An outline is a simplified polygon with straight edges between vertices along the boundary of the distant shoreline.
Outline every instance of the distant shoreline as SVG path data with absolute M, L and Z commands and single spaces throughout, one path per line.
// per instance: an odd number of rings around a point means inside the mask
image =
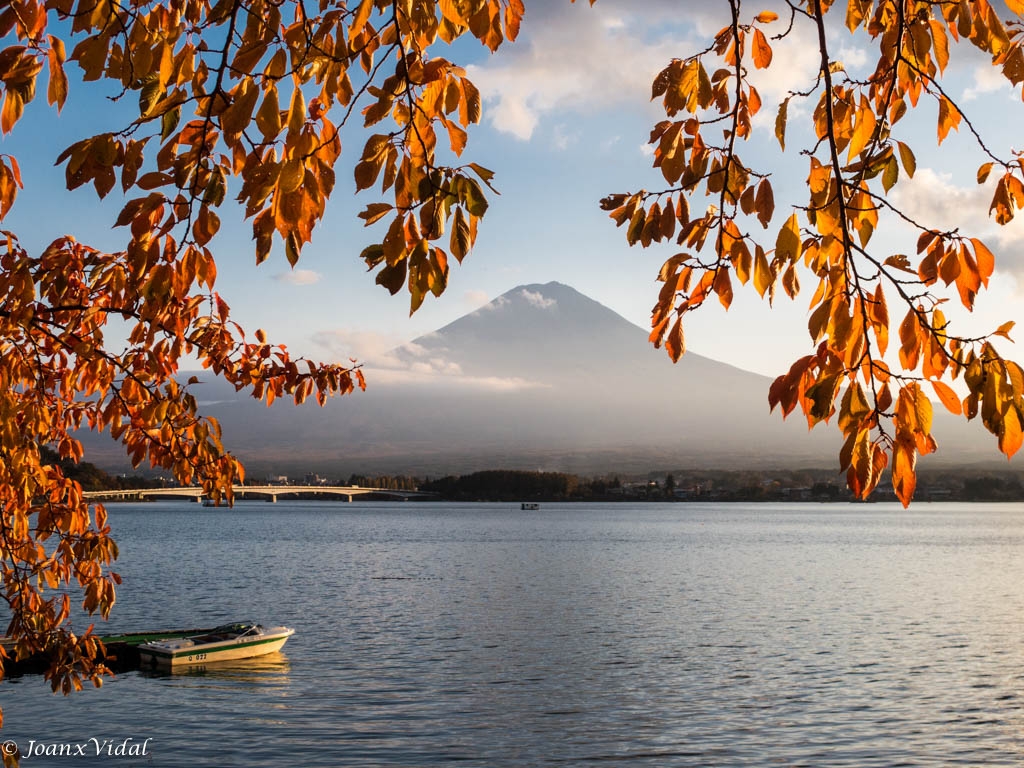
M 383 494 L 420 491 L 432 494 L 434 500 L 452 502 L 639 502 L 652 501 L 673 502 L 814 503 L 856 501 L 845 486 L 844 477 L 829 469 L 774 470 L 696 470 L 684 468 L 668 472 L 651 472 L 645 476 L 608 474 L 589 478 L 567 473 L 514 470 L 490 470 L 430 479 L 397 475 L 354 475 L 335 480 L 309 473 L 297 481 L 281 476 L 253 481 L 249 484 L 310 488 L 308 493 L 289 494 L 290 498 L 328 500 L 316 491 L 317 486 L 337 486 L 379 488 Z M 920 470 L 915 501 L 988 502 L 1024 502 L 1024 471 L 955 470 Z M 60 463 L 65 475 L 80 482 L 85 491 L 157 490 L 176 486 L 161 478 L 115 478 L 90 464 Z M 866 503 L 896 501 L 889 476 L 885 475 Z M 362 501 L 390 500 L 367 495 L 358 497 Z

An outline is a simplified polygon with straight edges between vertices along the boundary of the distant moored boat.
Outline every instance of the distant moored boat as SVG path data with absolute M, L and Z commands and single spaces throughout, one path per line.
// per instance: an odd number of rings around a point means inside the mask
M 218 627 L 206 633 L 182 638 L 155 641 L 143 644 L 138 647 L 141 662 L 143 666 L 170 668 L 183 665 L 252 658 L 278 651 L 293 634 L 294 630 L 283 626 L 268 628 L 249 623 L 239 623 Z

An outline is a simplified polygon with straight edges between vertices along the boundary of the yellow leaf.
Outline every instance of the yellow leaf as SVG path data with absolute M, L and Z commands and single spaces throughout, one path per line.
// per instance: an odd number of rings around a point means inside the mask
M 449 134 L 451 150 L 458 156 L 461 156 L 462 152 L 465 148 L 467 144 L 467 133 L 454 123 L 446 120 L 446 127 Z
M 870 10 L 872 6 L 871 0 L 848 0 L 846 25 L 851 32 L 855 32 L 859 26 L 863 23 L 865 17 Z
M 757 218 L 762 225 L 766 230 L 773 215 L 775 207 L 774 195 L 772 187 L 768 179 L 764 179 L 758 184 L 755 200 L 755 209 L 757 213 Z
M 916 159 L 910 147 L 901 141 L 897 141 L 897 144 L 902 165 L 909 178 L 913 178 L 916 168 Z
M 947 286 L 956 280 L 961 272 L 961 264 L 956 252 L 949 251 L 939 262 L 939 275 Z
M 16 123 L 20 118 L 24 109 L 24 101 L 19 92 L 7 90 L 5 94 L 2 109 L 0 109 L 0 130 L 5 134 L 10 133 Z
M 356 11 L 354 19 L 349 29 L 349 42 L 351 43 L 364 29 L 373 9 L 373 0 L 362 0 Z
M 278 179 L 278 188 L 283 193 L 289 193 L 298 189 L 301 185 L 303 181 L 305 173 L 305 167 L 303 163 L 300 159 L 294 158 L 285 162 L 282 167 L 280 175 Z
M 894 457 L 892 475 L 893 486 L 897 496 L 904 507 L 908 506 L 913 497 L 916 487 L 916 451 L 912 443 L 899 439 L 894 446 L 893 453 Z
M 725 268 L 719 268 L 715 276 L 713 287 L 719 298 L 720 302 L 726 310 L 730 307 L 733 297 L 733 290 L 729 270 Z
M 681 321 L 682 317 L 678 317 L 665 340 L 666 349 L 673 362 L 677 362 L 685 351 L 685 344 L 683 328 Z
M 795 213 L 790 216 L 785 225 L 781 228 L 777 238 L 776 247 L 776 255 L 777 259 L 795 262 L 799 257 L 801 253 L 801 243 L 797 216 Z
M 288 133 L 291 135 L 296 135 L 300 133 L 306 120 L 306 109 L 305 100 L 300 87 L 297 84 L 293 91 L 292 98 L 288 115 Z
M 457 207 L 455 213 L 454 220 L 450 237 L 450 249 L 452 253 L 460 263 L 468 253 L 471 247 L 470 228 L 461 207 Z
M 1022 433 L 1021 423 L 1016 407 L 1010 406 L 1007 410 L 1002 422 L 1002 433 L 999 437 L 999 448 L 1009 459 L 1019 450 L 1024 442 L 1024 433 Z
M 766 292 L 774 279 L 764 251 L 760 246 L 756 246 L 755 253 L 753 276 L 753 285 L 763 299 Z
M 472 123 L 475 124 L 480 122 L 482 112 L 480 92 L 473 83 L 466 78 L 462 78 L 461 83 L 463 98 L 460 102 L 459 109 L 459 122 L 465 127 Z
M 49 79 L 47 95 L 48 103 L 57 106 L 59 113 L 66 101 L 68 90 L 68 80 L 63 67 L 65 56 L 63 41 L 53 36 L 49 36 L 51 47 L 47 52 L 49 71 Z
M 916 417 L 918 428 L 923 435 L 930 435 L 933 416 L 933 410 L 931 402 L 916 384 L 911 384 L 910 388 L 914 398 L 914 404 Z M 919 450 L 922 454 L 926 453 L 919 446 Z
M 883 173 L 882 181 L 885 192 L 889 192 L 892 187 L 897 183 L 899 176 L 899 167 L 895 156 L 890 156 L 886 162 Z
M 871 413 L 871 409 L 859 382 L 854 382 L 848 386 L 840 407 L 839 416 L 839 427 L 846 435 L 860 430 L 862 419 Z
M 372 203 L 367 206 L 366 210 L 358 215 L 365 220 L 365 226 L 369 226 L 379 220 L 393 209 L 392 204 L 382 203 Z
M 755 67 L 759 69 L 767 68 L 770 64 L 772 60 L 772 50 L 764 34 L 758 29 L 753 29 L 753 43 L 752 48 Z
M 945 139 L 951 129 L 957 129 L 961 120 L 961 114 L 957 108 L 944 96 L 939 96 L 939 114 L 937 127 L 938 141 L 940 144 Z
M 1009 331 L 1015 326 L 1015 321 L 1008 321 L 1000 325 L 997 330 L 993 332 L 993 335 L 998 335 L 1012 341 L 1009 335 Z
M 875 473 L 876 463 L 874 459 L 869 430 L 861 430 L 855 434 L 847 477 L 848 485 L 857 498 L 867 498 L 878 482 Z
M 993 272 L 995 260 L 994 256 L 988 248 L 979 240 L 975 238 L 969 238 L 974 248 L 976 265 L 982 285 L 988 286 L 989 278 Z
M 861 153 L 871 140 L 875 132 L 876 120 L 874 113 L 866 99 L 862 97 L 861 105 L 857 113 L 856 124 L 850 142 L 848 150 L 848 158 L 852 159 Z
M 938 381 L 932 381 L 931 383 L 934 390 L 939 399 L 950 412 L 955 415 L 961 415 L 962 411 L 961 401 L 954 391 L 945 383 Z
M 785 135 L 787 120 L 788 107 L 789 97 L 780 104 L 777 114 L 775 124 L 775 135 L 780 144 L 781 149 L 785 151 Z
M 195 223 L 193 226 L 192 233 L 197 245 L 202 246 L 209 242 L 219 229 L 220 224 L 219 217 L 209 207 L 204 205 L 200 209 Z
M 944 24 L 936 19 L 930 19 L 929 23 L 934 44 L 935 56 L 940 72 L 944 72 L 949 60 L 949 51 L 947 34 Z
M 270 140 L 276 138 L 281 129 L 281 118 L 277 90 L 272 84 L 268 89 L 261 105 L 256 115 L 256 124 L 265 139 Z

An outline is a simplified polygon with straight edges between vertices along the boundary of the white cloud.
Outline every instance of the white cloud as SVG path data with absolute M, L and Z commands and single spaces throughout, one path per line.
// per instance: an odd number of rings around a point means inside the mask
M 1016 92 L 1015 88 L 1003 75 L 1000 70 L 988 63 L 976 66 L 973 71 L 974 85 L 965 89 L 962 95 L 964 101 L 974 100 L 980 95 L 1006 90 L 1006 94 L 1015 96 Z
M 494 300 L 480 307 L 477 311 L 492 311 L 503 307 L 509 303 L 509 300 L 504 296 L 500 296 Z
M 451 387 L 502 392 L 510 392 L 528 389 L 547 388 L 551 385 L 518 377 L 476 376 L 464 375 L 455 363 L 448 366 L 454 366 L 458 370 L 438 371 L 428 365 L 417 364 L 413 369 L 398 370 L 393 368 L 381 369 L 375 367 L 367 371 L 367 375 L 372 383 L 410 385 L 442 384 Z
M 626 24 L 625 20 L 620 17 L 614 16 L 610 16 L 603 19 L 602 23 L 607 30 L 615 30 L 624 28 Z
M 400 351 L 407 353 L 415 357 L 424 357 L 430 353 L 430 350 L 423 346 L 414 342 L 408 342 L 400 347 Z
M 660 103 L 650 101 L 651 81 L 673 58 L 685 56 L 699 48 L 728 21 L 728 4 L 683 0 L 604 0 L 591 8 L 550 3 L 531 5 L 519 40 L 499 57 L 467 69 L 486 100 L 486 115 L 495 128 L 525 141 L 531 138 L 546 115 L 559 119 L 553 131 L 554 147 L 564 150 L 579 134 L 566 128 L 570 113 L 589 114 L 613 109 L 634 113 L 649 113 L 653 121 L 663 117 Z M 800 18 L 783 40 L 772 40 L 773 64 L 766 70 L 750 70 L 750 82 L 758 89 L 764 106 L 754 120 L 774 122 L 777 104 L 793 90 L 804 90 L 815 83 L 820 61 L 814 25 Z M 837 47 L 848 68 L 860 68 L 868 61 L 868 53 L 848 36 Z M 782 33 L 785 21 L 780 20 L 765 33 Z M 804 108 L 799 99 L 791 105 L 791 115 Z
M 953 184 L 951 174 L 937 173 L 929 168 L 918 168 L 913 179 L 902 180 L 893 190 L 891 195 L 894 205 L 922 226 L 947 230 L 959 229 L 961 234 L 978 237 L 1002 251 L 997 253 L 997 269 L 1019 273 L 1024 271 L 1024 255 L 1020 248 L 1024 243 L 1024 215 L 1019 213 L 1008 225 L 999 226 L 988 214 L 998 175 L 994 172 L 985 184 L 960 187 Z
M 489 296 L 487 292 L 482 290 L 468 290 L 463 295 L 463 302 L 467 305 L 476 308 L 483 306 L 489 302 Z
M 436 371 L 448 375 L 453 375 L 458 376 L 463 374 L 462 368 L 457 362 L 448 361 L 443 358 L 436 357 L 431 359 L 431 363 Z
M 486 389 L 494 391 L 518 391 L 523 389 L 546 388 L 550 386 L 539 382 L 530 381 L 519 377 L 462 377 L 459 383 L 480 389 Z
M 313 334 L 312 341 L 316 344 L 327 349 L 335 359 L 343 359 L 354 358 L 360 361 L 376 361 L 386 358 L 388 353 L 400 344 L 402 340 L 392 335 L 362 330 L 346 328 L 318 331 Z
M 280 273 L 273 276 L 274 280 L 298 286 L 310 285 L 319 281 L 322 276 L 320 273 L 310 270 L 302 269 L 296 269 L 289 272 Z
M 446 356 L 448 349 L 442 345 L 424 346 L 430 340 L 439 338 L 435 332 L 417 339 L 425 343 L 403 342 L 394 336 L 353 329 L 333 329 L 314 333 L 313 341 L 328 350 L 334 359 L 343 360 L 354 358 L 364 365 L 364 371 L 371 384 L 434 385 L 502 392 L 508 392 L 531 388 L 549 387 L 545 383 L 518 377 L 478 376 L 466 374 L 460 364 Z M 502 297 L 499 301 L 509 303 Z
M 793 27 L 784 39 L 770 41 L 773 51 L 772 64 L 766 69 L 752 69 L 749 74 L 749 81 L 757 90 L 762 102 L 761 110 L 752 118 L 758 130 L 773 129 L 779 105 L 791 92 L 804 91 L 814 86 L 820 67 L 820 54 L 817 42 L 817 32 L 809 23 L 798 17 Z M 795 98 L 789 103 L 788 112 L 791 120 L 812 109 L 815 97 L 810 100 L 810 108 L 807 99 Z M 855 49 L 844 47 L 839 50 L 848 57 L 844 60 L 850 65 L 849 58 Z M 786 23 L 780 20 L 774 26 Z M 781 27 L 773 33 L 782 33 Z
M 531 304 L 542 309 L 547 309 L 556 306 L 557 302 L 555 299 L 549 298 L 538 292 L 533 292 L 523 289 L 520 293 L 523 298 L 527 300 Z
M 577 143 L 581 134 L 577 131 L 569 131 L 566 126 L 562 124 L 555 125 L 553 133 L 553 144 L 556 150 L 563 151 L 573 144 Z
M 862 68 L 868 63 L 868 53 L 866 49 L 849 45 L 842 45 L 839 49 L 838 54 L 838 58 L 849 71 Z
M 487 114 L 494 127 L 524 140 L 531 138 L 542 116 L 553 111 L 562 114 L 567 110 L 590 113 L 625 103 L 642 110 L 649 99 L 651 80 L 672 58 L 689 49 L 681 35 L 671 36 L 672 27 L 679 25 L 678 3 L 674 13 L 669 13 L 668 4 L 651 0 L 634 0 L 630 3 L 600 3 L 592 8 L 549 3 L 531 5 L 519 41 L 500 57 L 467 68 L 471 79 L 478 85 L 487 103 Z M 654 33 L 660 33 L 660 40 L 649 39 Z
M 367 367 L 367 376 L 379 383 L 410 385 L 429 385 L 497 391 L 511 391 L 550 386 L 540 382 L 532 381 L 519 377 L 482 376 L 466 374 L 460 364 L 444 356 L 445 349 L 427 349 L 416 344 L 409 343 L 395 349 L 393 354 L 378 356 Z

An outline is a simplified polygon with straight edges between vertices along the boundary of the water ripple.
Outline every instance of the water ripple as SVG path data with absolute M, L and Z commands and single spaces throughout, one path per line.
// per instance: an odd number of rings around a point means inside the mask
M 114 507 L 110 514 L 121 549 L 124 578 L 112 629 L 188 626 L 252 617 L 298 628 L 282 655 L 170 676 L 131 672 L 67 700 L 49 696 L 37 678 L 0 682 L 6 737 L 20 742 L 152 737 L 150 755 L 136 765 L 479 766 L 584 765 L 669 766 L 1009 766 L 1024 763 L 1021 644 L 1024 616 L 1024 514 L 1012 505 L 925 505 L 909 513 L 888 505 L 602 505 L 546 506 L 540 515 L 498 505 L 284 503 L 242 505 L 230 512 L 168 503 Z

